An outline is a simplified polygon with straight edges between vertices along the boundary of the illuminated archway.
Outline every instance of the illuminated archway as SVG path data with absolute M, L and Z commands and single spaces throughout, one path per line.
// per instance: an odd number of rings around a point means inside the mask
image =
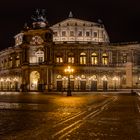
M 40 77 L 40 75 L 38 71 L 32 71 L 30 74 L 30 90 L 38 90 L 38 84 Z

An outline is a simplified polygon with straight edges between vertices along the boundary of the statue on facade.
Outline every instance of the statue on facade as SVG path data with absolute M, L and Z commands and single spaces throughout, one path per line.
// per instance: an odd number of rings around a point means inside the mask
M 46 15 L 46 10 L 44 9 L 36 9 L 35 13 L 36 14 L 31 17 L 33 21 L 38 22 L 47 22 Z
M 36 28 L 42 28 L 47 27 L 45 26 L 49 24 L 48 23 L 46 17 L 46 10 L 44 9 L 37 9 L 35 12 L 35 16 L 34 14 L 31 18 L 34 22 L 33 23 L 33 27 Z

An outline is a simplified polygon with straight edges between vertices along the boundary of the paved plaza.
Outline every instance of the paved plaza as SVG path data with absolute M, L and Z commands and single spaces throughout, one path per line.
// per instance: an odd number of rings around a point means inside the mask
M 48 95 L 37 93 L 39 94 L 27 94 L 29 93 L 19 94 L 4 94 L 0 95 L 0 140 L 63 140 L 140 140 L 140 96 L 136 95 L 127 94 L 101 93 L 73 94 L 71 97 L 67 97 L 66 94 L 62 94 L 56 95 L 52 93 Z

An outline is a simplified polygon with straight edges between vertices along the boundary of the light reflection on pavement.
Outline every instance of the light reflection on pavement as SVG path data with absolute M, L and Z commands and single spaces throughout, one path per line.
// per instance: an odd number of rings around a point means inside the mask
M 119 134 L 124 138 L 130 138 L 125 136 L 129 134 L 125 130 L 124 125 L 126 125 L 129 132 L 134 140 L 139 136 L 138 130 L 140 129 L 140 122 L 138 108 L 140 104 L 137 96 L 123 95 L 125 96 L 119 95 L 119 96 L 111 94 L 107 95 L 97 94 L 88 94 L 86 95 L 76 95 L 69 97 L 62 95 L 1 95 L 0 100 L 0 140 L 22 140 L 26 139 L 33 140 L 31 139 L 38 140 L 65 139 L 69 140 L 100 139 L 114 139 L 118 139 Z M 130 131 L 133 128 L 135 131 Z M 130 123 L 127 125 L 128 121 Z M 130 119 L 130 121 L 127 120 Z

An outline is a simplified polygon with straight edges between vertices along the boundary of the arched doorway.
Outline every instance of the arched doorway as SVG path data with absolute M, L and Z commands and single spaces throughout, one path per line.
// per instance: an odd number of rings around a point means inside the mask
M 108 87 L 108 80 L 106 75 L 104 75 L 102 79 L 103 83 L 103 91 L 107 91 Z
M 30 74 L 30 90 L 38 90 L 38 84 L 40 77 L 40 75 L 38 71 L 32 71 Z
M 97 91 L 97 76 L 95 75 L 94 74 L 91 78 L 91 91 Z
M 61 75 L 57 75 L 56 80 L 57 78 L 57 91 L 62 91 L 63 87 L 62 82 L 62 76 Z
M 86 89 L 86 76 L 85 75 L 81 75 L 81 79 L 80 86 L 81 91 L 85 91 Z

